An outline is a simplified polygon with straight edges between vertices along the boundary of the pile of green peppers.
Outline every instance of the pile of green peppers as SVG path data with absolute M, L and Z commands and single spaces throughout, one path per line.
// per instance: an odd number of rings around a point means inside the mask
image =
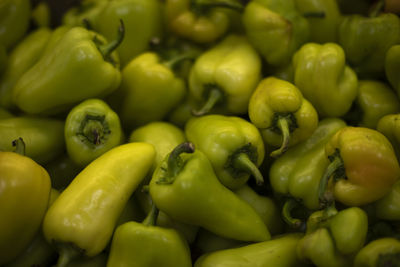
M 334 267 L 369 267 L 400 266 L 400 0 L 84 0 L 78 1 L 0 0 L 0 267 L 86 267 L 296 267 L 301 266 Z

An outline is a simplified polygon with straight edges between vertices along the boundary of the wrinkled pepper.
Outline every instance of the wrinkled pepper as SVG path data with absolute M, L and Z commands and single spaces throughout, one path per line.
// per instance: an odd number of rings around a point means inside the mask
M 231 189 L 237 189 L 245 184 L 251 175 L 255 178 L 258 184 L 262 184 L 264 180 L 262 175 L 258 168 L 264 160 L 265 150 L 264 144 L 259 130 L 250 122 L 240 117 L 214 114 L 191 118 L 185 126 L 185 133 L 188 141 L 192 142 L 196 148 L 202 151 L 207 157 L 211 163 L 217 177 L 223 185 Z
M 191 267 L 192 265 L 189 246 L 179 233 L 172 229 L 164 228 L 156 225 L 158 210 L 153 204 L 153 207 L 143 222 L 128 222 L 117 227 L 113 236 L 107 266 L 155 267 Z
M 51 49 L 46 49 L 39 61 L 26 72 L 22 76 L 18 81 L 13 89 L 13 100 L 18 107 L 26 113 L 35 114 L 42 113 L 53 114 L 67 110 L 81 101 L 89 98 L 102 97 L 109 94 L 119 86 L 121 79 L 121 74 L 118 67 L 118 61 L 117 54 L 113 51 L 119 44 L 122 41 L 124 32 L 123 23 L 119 29 L 120 36 L 117 40 L 107 43 L 103 37 L 96 33 L 81 27 L 73 27 L 61 36 Z
M 362 248 L 357 254 L 354 260 L 354 267 L 375 267 L 394 266 L 398 266 L 400 261 L 400 240 L 390 237 L 373 240 Z
M 199 149 L 195 150 L 192 143 L 186 142 L 176 147 L 163 161 L 157 168 L 152 177 L 149 188 L 150 195 L 156 207 L 164 212 L 174 219 L 186 223 L 199 226 L 223 237 L 244 241 L 265 241 L 271 238 L 269 231 L 255 210 L 247 203 L 230 190 L 221 184 L 215 174 L 212 165 L 204 153 Z
M 65 121 L 64 134 L 67 152 L 70 158 L 79 166 L 85 166 L 98 157 L 107 151 L 121 144 L 124 136 L 118 114 L 111 109 L 103 100 L 94 98 L 85 100 L 70 110 Z
M 325 156 L 330 162 L 326 168 L 324 174 L 320 180 L 319 193 L 320 200 L 323 205 L 336 200 L 348 206 L 359 206 L 369 204 L 381 198 L 388 193 L 393 185 L 400 178 L 400 169 L 399 164 L 392 146 L 388 139 L 382 134 L 376 130 L 362 127 L 353 127 L 349 126 L 339 130 L 335 135 L 331 137 L 325 148 Z
M 226 113 L 238 115 L 247 113 L 248 103 L 251 96 L 261 78 L 261 59 L 257 53 L 244 36 L 231 34 L 215 45 L 200 55 L 196 60 L 191 70 L 189 77 L 189 89 L 191 93 L 197 101 L 202 102 L 202 109 L 193 111 L 195 115 L 203 115 L 211 111 L 214 106 L 223 106 Z
M 395 45 L 389 48 L 385 56 L 385 63 L 384 67 L 387 80 L 395 91 L 397 92 L 397 96 L 400 96 L 400 79 L 398 73 L 398 71 L 400 67 L 400 43 L 399 45 Z
M 51 183 L 50 178 L 46 170 L 40 165 L 30 158 L 24 155 L 25 146 L 22 139 L 16 139 L 13 143 L 16 147 L 16 152 L 0 152 L 0 209 L 2 216 L 0 223 L 1 228 L 0 237 L 0 265 L 8 263 L 15 259 L 31 242 L 39 231 L 42 221 L 47 209 L 50 196 Z
M 307 43 L 300 48 L 293 56 L 294 79 L 294 83 L 300 90 L 305 98 L 309 100 L 316 109 L 321 117 L 340 117 L 350 110 L 351 106 L 357 95 L 358 83 L 358 79 L 356 74 L 350 67 L 346 65 L 346 60 L 344 51 L 340 46 L 334 43 L 319 44 L 313 43 Z
M 55 246 L 60 255 L 58 260 L 57 267 L 65 267 L 70 260 L 81 255 L 92 257 L 103 251 L 111 238 L 118 219 L 130 197 L 152 166 L 155 155 L 155 151 L 152 145 L 138 142 L 118 146 L 108 151 L 93 161 L 80 172 L 60 195 L 46 213 L 42 228 L 46 241 Z
M 398 160 L 400 161 L 400 114 L 396 113 L 397 114 L 389 114 L 382 117 L 378 122 L 377 127 L 376 129 L 388 138 L 391 143 L 396 154 Z
M 308 22 L 297 9 L 295 0 L 287 0 L 283 1 L 277 0 L 252 0 L 245 7 L 242 18 L 247 37 L 251 43 L 262 56 L 265 61 L 270 65 L 275 66 L 282 66 L 288 64 L 296 50 L 302 45 L 309 40 L 310 30 Z
M 271 157 L 277 157 L 285 153 L 288 148 L 308 138 L 314 131 L 317 127 L 318 123 L 318 116 L 317 112 L 311 104 L 303 96 L 299 89 L 291 83 L 274 77 L 268 77 L 261 81 L 251 96 L 248 107 L 248 113 L 250 120 L 256 127 L 260 129 L 264 142 L 269 145 L 280 148 L 270 153 Z
M 392 221 L 400 221 L 400 180 L 399 180 L 391 187 L 390 192 L 383 197 L 372 204 L 375 210 L 375 215 L 378 219 Z

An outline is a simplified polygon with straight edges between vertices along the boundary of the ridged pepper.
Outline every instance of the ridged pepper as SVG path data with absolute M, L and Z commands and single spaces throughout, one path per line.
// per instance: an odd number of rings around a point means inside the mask
M 390 47 L 387 52 L 385 58 L 385 65 L 384 65 L 386 77 L 387 80 L 395 91 L 397 92 L 397 96 L 400 96 L 400 79 L 398 74 L 398 70 L 400 67 L 400 45 L 395 45 L 391 47 Z
M 293 56 L 294 79 L 294 83 L 300 90 L 305 98 L 309 100 L 316 109 L 321 117 L 339 117 L 344 115 L 350 108 L 357 95 L 358 81 L 357 76 L 353 70 L 347 65 L 344 51 L 340 46 L 334 43 L 319 44 L 313 43 L 307 43 L 300 48 Z
M 352 15 L 344 16 L 338 28 L 338 42 L 344 50 L 347 60 L 361 78 L 378 78 L 384 74 L 384 63 L 387 50 L 393 45 L 400 43 L 400 19 L 397 15 L 390 13 L 381 13 L 381 14 L 368 17 L 356 14 Z
M 4 45 L 8 50 L 12 48 L 26 33 L 28 31 L 31 14 L 31 0 L 3 0 L 0 4 L 0 44 Z
M 381 198 L 388 193 L 393 185 L 400 178 L 400 169 L 399 164 L 392 146 L 388 139 L 382 134 L 376 130 L 362 127 L 352 127 L 348 126 L 339 130 L 329 141 L 325 147 L 325 156 L 330 162 L 325 171 L 320 183 L 319 195 L 322 204 L 336 200 L 348 206 L 357 206 L 369 204 Z
M 220 105 L 223 106 L 225 111 L 230 114 L 246 114 L 249 100 L 252 94 L 261 78 L 261 59 L 257 53 L 244 36 L 236 35 L 231 34 L 215 45 L 200 55 L 196 60 L 191 70 L 189 77 L 189 90 L 197 101 L 202 102 L 203 106 L 200 110 L 194 110 L 196 115 L 202 115 L 212 111 L 212 107 Z
M 390 237 L 373 240 L 362 248 L 357 254 L 354 260 L 353 267 L 370 267 L 397 266 L 399 265 L 400 251 L 400 240 Z
M 119 30 L 120 35 L 119 39 L 108 43 L 98 34 L 81 27 L 73 27 L 61 36 L 51 49 L 46 49 L 39 61 L 26 72 L 22 76 L 18 81 L 13 89 L 13 100 L 18 107 L 25 112 L 33 114 L 44 113 L 49 113 L 53 114 L 67 110 L 81 101 L 89 98 L 102 97 L 109 94 L 119 86 L 121 79 L 121 75 L 118 66 L 118 61 L 117 54 L 113 52 L 123 38 L 123 29 L 122 24 Z
M 50 178 L 46 170 L 32 159 L 24 155 L 24 145 L 22 139 L 17 139 L 13 144 L 15 145 L 18 153 L 14 152 L 0 152 L 0 211 L 2 219 L 0 221 L 0 265 L 8 263 L 15 259 L 31 242 L 40 229 L 42 221 L 47 209 L 50 196 L 51 183 Z
M 352 266 L 352 256 L 356 253 L 363 247 L 366 239 L 368 227 L 368 219 L 366 213 L 361 209 L 357 207 L 352 207 L 338 211 L 335 207 L 331 206 L 326 209 L 314 212 L 307 220 L 307 230 L 305 235 L 299 242 L 297 248 L 297 256 L 306 262 L 310 262 L 319 267 L 339 267 Z
M 150 169 L 154 161 L 155 153 L 153 146 L 145 143 L 130 143 L 115 147 L 103 154 L 88 165 L 80 172 L 60 195 L 46 213 L 42 226 L 44 235 L 47 241 L 56 247 L 60 254 L 57 266 L 61 267 L 66 266 L 71 259 L 80 255 L 92 257 L 102 252 L 111 238 L 118 219 L 130 197 Z
M 13 88 L 21 76 L 37 62 L 41 56 L 53 31 L 48 28 L 39 28 L 29 34 L 18 43 L 9 53 L 7 67 L 0 79 L 0 106 L 10 109 L 11 108 L 15 108 L 15 105 L 12 101 L 12 92 Z
M 207 157 L 211 163 L 218 179 L 225 186 L 231 189 L 237 189 L 245 184 L 251 175 L 253 175 L 258 184 L 262 184 L 264 181 L 261 173 L 258 168 L 264 160 L 265 150 L 264 144 L 259 130 L 250 122 L 240 117 L 214 114 L 191 118 L 185 126 L 185 133 L 188 141 L 192 142 L 197 149 L 202 151 Z
M 98 157 L 107 151 L 121 144 L 124 136 L 118 114 L 111 109 L 103 100 L 94 98 L 85 100 L 70 110 L 65 121 L 64 134 L 67 153 L 72 160 L 79 166 L 85 166 Z
M 243 8 L 239 1 L 231 0 L 167 0 L 165 4 L 165 9 L 164 13 L 168 30 L 177 35 L 198 43 L 212 43 L 222 37 L 228 32 L 230 25 L 230 20 L 228 12 L 223 9 L 228 8 L 236 10 L 242 10 Z
M 195 262 L 194 267 L 212 267 L 216 266 L 221 267 L 244 266 L 278 266 L 280 267 L 303 266 L 302 264 L 296 255 L 296 248 L 302 235 L 302 234 L 294 233 L 296 234 L 289 234 L 277 237 L 275 239 L 257 243 L 237 248 L 228 249 L 217 251 L 203 255 Z
M 395 92 L 384 82 L 376 80 L 360 80 L 359 84 L 357 97 L 352 108 L 344 117 L 348 121 L 350 125 L 359 126 L 375 129 L 377 126 L 379 120 L 386 115 L 400 112 L 400 102 Z
M 262 80 L 253 93 L 250 99 L 248 107 L 248 113 L 250 120 L 256 127 L 260 129 L 265 144 L 280 148 L 270 153 L 271 157 L 278 157 L 284 153 L 290 147 L 308 138 L 314 131 L 317 127 L 318 123 L 318 116 L 317 112 L 311 104 L 303 96 L 299 89 L 291 83 L 271 76 Z
M 400 161 L 400 114 L 396 113 L 397 114 L 389 114 L 384 116 L 378 121 L 376 129 L 388 138 L 391 143 L 396 154 L 398 160 Z
M 64 120 L 43 117 L 31 116 L 17 116 L 0 120 L 0 150 L 5 151 L 13 151 L 12 141 L 21 137 L 22 137 L 26 145 L 26 156 L 31 158 L 40 164 L 44 164 L 54 159 L 63 153 L 65 148 L 64 135 Z
M 257 50 L 268 64 L 274 66 L 282 66 L 288 64 L 296 50 L 302 45 L 309 40 L 310 32 L 309 23 L 302 15 L 296 6 L 295 0 L 252 0 L 246 6 L 242 18 L 246 33 L 246 35 L 251 43 Z
M 117 227 L 113 236 L 107 266 L 156 267 L 192 267 L 190 251 L 188 244 L 176 230 L 161 227 L 156 225 L 158 209 L 154 205 L 146 218 L 142 223 L 131 221 Z
M 109 0 L 84 0 L 79 2 L 79 4 L 70 8 L 63 14 L 62 21 L 62 25 L 67 25 L 72 27 L 77 26 L 87 26 L 90 28 L 94 26 L 94 24 L 98 19 L 99 14 L 103 11 L 107 4 Z
M 388 194 L 387 194 L 383 197 L 372 204 L 375 210 L 375 215 L 378 219 L 392 221 L 400 221 L 400 180 L 399 180 L 392 186 Z
M 156 169 L 151 180 L 149 190 L 152 199 L 157 208 L 168 214 L 172 218 L 182 222 L 199 226 L 223 237 L 244 241 L 264 241 L 270 239 L 270 233 L 258 214 L 251 206 L 220 183 L 214 172 L 212 165 L 204 153 L 199 149 L 194 150 L 193 144 L 189 143 L 182 143 L 171 152 Z

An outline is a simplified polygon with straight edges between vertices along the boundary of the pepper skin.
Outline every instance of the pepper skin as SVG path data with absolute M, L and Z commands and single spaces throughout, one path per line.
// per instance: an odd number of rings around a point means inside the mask
M 39 61 L 20 78 L 13 89 L 13 100 L 20 109 L 27 113 L 34 114 L 43 113 L 52 114 L 63 111 L 70 108 L 83 100 L 96 97 L 102 97 L 112 92 L 119 86 L 121 79 L 121 75 L 119 69 L 113 63 L 118 65 L 117 54 L 112 52 L 118 45 L 118 41 L 108 43 L 98 34 L 80 27 L 73 27 L 61 36 L 52 49 L 46 49 Z M 121 36 L 119 42 L 123 37 L 123 26 L 120 30 Z
M 64 133 L 67 152 L 71 159 L 79 166 L 85 166 L 98 157 L 107 151 L 121 144 L 123 140 L 123 134 L 118 114 L 113 111 L 108 105 L 107 103 L 100 99 L 88 99 L 75 106 L 68 114 L 65 121 Z
M 388 139 L 381 133 L 372 129 L 361 127 L 352 127 L 348 126 L 339 130 L 329 141 L 325 147 L 325 155 L 330 161 L 320 182 L 320 197 L 321 203 L 330 203 L 333 199 L 349 206 L 359 206 L 369 204 L 381 198 L 388 193 L 393 185 L 400 178 L 400 169 L 399 164 L 392 146 Z
M 260 129 L 265 144 L 280 148 L 270 153 L 271 157 L 277 157 L 281 155 L 290 147 L 308 138 L 318 126 L 318 116 L 317 112 L 314 108 L 307 100 L 303 98 L 302 94 L 298 88 L 292 84 L 283 80 L 273 77 L 268 77 L 261 81 L 251 96 L 248 107 L 248 113 L 250 120 L 256 127 Z
M 185 126 L 185 133 L 188 141 L 192 142 L 196 148 L 202 151 L 207 157 L 211 163 L 215 173 L 222 184 L 231 189 L 238 189 L 246 183 L 252 174 L 259 185 L 263 183 L 263 178 L 258 168 L 263 161 L 265 153 L 265 147 L 259 130 L 250 122 L 242 118 L 234 116 L 227 116 L 214 114 L 191 118 Z
M 334 43 L 327 43 L 322 45 L 314 43 L 307 43 L 300 48 L 293 56 L 294 79 L 294 83 L 300 90 L 305 98 L 309 100 L 316 109 L 321 117 L 341 117 L 350 110 L 351 106 L 357 95 L 358 83 L 357 76 L 353 70 L 346 65 L 345 54 L 342 48 L 338 45 Z
M 233 34 L 226 37 L 221 41 L 200 55 L 196 60 L 191 70 L 189 77 L 189 90 L 196 100 L 202 103 L 203 107 L 199 110 L 194 111 L 195 115 L 203 115 L 211 111 L 214 106 L 223 106 L 226 113 L 234 115 L 243 114 L 247 114 L 248 103 L 251 96 L 261 78 L 261 59 L 257 53 L 244 36 L 236 35 Z
M 377 130 L 387 137 L 391 143 L 393 147 L 396 154 L 398 160 L 400 160 L 400 114 L 396 113 L 397 114 L 389 114 L 385 116 L 382 117 L 378 122 L 377 126 Z
M 0 221 L 0 265 L 5 264 L 15 259 L 32 241 L 39 230 L 49 202 L 51 185 L 50 177 L 44 168 L 30 158 L 14 152 L 0 152 L 0 193 L 0 213 L 2 218 Z M 24 149 L 21 146 L 21 138 L 17 143 L 17 149 Z
M 390 192 L 387 194 L 382 198 L 373 203 L 373 205 L 375 209 L 375 216 L 379 219 L 383 220 L 396 221 L 400 221 L 400 180 L 399 180 L 392 186 Z
M 115 147 L 103 154 L 88 165 L 80 172 L 60 195 L 46 213 L 42 226 L 44 235 L 47 241 L 55 246 L 60 254 L 57 266 L 61 267 L 66 266 L 71 259 L 81 254 L 92 257 L 102 252 L 111 238 L 118 219 L 130 197 L 152 166 L 155 155 L 155 151 L 152 145 L 144 143 L 130 143 Z
M 63 16 L 62 21 L 62 25 L 67 25 L 72 27 L 77 26 L 86 26 L 93 27 L 94 24 L 98 19 L 99 14 L 103 11 L 106 6 L 108 2 L 107 0 L 84 0 L 80 1 L 78 6 L 74 6 L 68 9 Z
M 355 258 L 353 267 L 369 267 L 392 266 L 398 266 L 399 262 L 400 248 L 400 241 L 394 238 L 388 237 L 374 240 L 369 243 L 358 252 Z
M 199 149 L 194 150 L 193 144 L 189 143 L 183 143 L 175 148 L 164 160 L 155 171 L 151 180 L 149 190 L 152 199 L 157 208 L 169 215 L 172 218 L 182 222 L 202 227 L 214 233 L 223 237 L 244 241 L 265 241 L 271 238 L 269 231 L 260 217 L 250 205 L 236 195 L 230 190 L 222 185 L 216 177 L 210 162 L 204 153 Z
M 113 236 L 111 247 L 107 264 L 110 267 L 121 267 L 125 266 L 138 267 L 191 267 L 192 265 L 190 254 L 190 250 L 188 244 L 176 230 L 162 227 L 155 225 L 157 218 L 158 209 L 153 206 L 148 215 L 142 223 L 130 221 L 117 227 Z
M 399 45 L 395 45 L 389 48 L 389 49 L 386 54 L 385 59 L 385 66 L 384 64 L 386 77 L 393 89 L 397 92 L 397 96 L 400 96 L 400 79 L 398 73 L 399 68 L 400 70 L 400 43 Z

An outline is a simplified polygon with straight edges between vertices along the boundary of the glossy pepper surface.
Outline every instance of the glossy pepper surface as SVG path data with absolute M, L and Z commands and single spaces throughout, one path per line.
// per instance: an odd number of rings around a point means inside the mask
M 251 123 L 240 117 L 213 114 L 193 118 L 189 120 L 185 127 L 185 133 L 188 141 L 192 142 L 197 149 L 202 151 L 207 157 L 212 165 L 216 175 L 222 184 L 231 189 L 237 189 L 246 183 L 251 174 L 259 184 L 263 183 L 263 178 L 258 168 L 263 161 L 265 153 L 265 147 L 259 130 Z
M 118 66 L 118 61 L 116 53 L 111 52 L 118 45 L 118 41 L 108 43 L 98 34 L 81 27 L 73 27 L 61 36 L 51 49 L 47 49 L 37 63 L 25 73 L 18 81 L 13 90 L 13 100 L 20 109 L 27 113 L 36 114 L 50 112 L 54 113 L 62 111 L 86 99 L 96 97 L 102 97 L 110 93 L 118 87 L 121 80 L 121 76 Z M 122 29 L 121 27 L 121 38 L 123 38 Z
M 21 139 L 13 143 L 18 145 L 17 149 L 21 154 L 14 152 L 0 152 L 0 192 L 0 210 L 2 217 L 0 224 L 1 228 L 0 235 L 0 265 L 8 263 L 16 258 L 32 241 L 39 230 L 49 202 L 51 185 L 50 177 L 45 169 L 29 157 L 23 155 L 24 148 Z
M 291 83 L 274 77 L 268 77 L 261 81 L 250 98 L 248 109 L 248 113 L 250 120 L 256 127 L 260 129 L 264 142 L 272 146 L 280 148 L 269 154 L 274 157 L 280 156 L 290 147 L 308 138 L 317 127 L 318 121 L 318 116 L 317 112 L 311 104 L 303 96 L 299 89 Z
M 153 163 L 155 155 L 154 146 L 144 143 L 131 143 L 118 146 L 108 151 L 93 161 L 83 169 L 60 195 L 47 212 L 43 222 L 43 232 L 47 241 L 56 246 L 60 254 L 58 266 L 65 266 L 73 258 L 81 254 L 91 257 L 96 255 L 103 251 L 110 240 L 118 219 L 129 198 L 146 175 Z
M 75 106 L 68 114 L 65 121 L 64 134 L 67 152 L 71 159 L 79 166 L 85 166 L 98 157 L 107 151 L 121 144 L 123 140 L 123 134 L 118 114 L 111 109 L 106 102 L 100 99 L 88 99 Z
M 400 67 L 400 43 L 399 45 L 395 45 L 389 48 L 386 54 L 385 59 L 385 65 L 384 65 L 386 77 L 392 87 L 397 93 L 398 97 L 400 94 L 400 79 L 398 74 L 398 70 Z
M 367 204 L 375 201 L 382 197 L 389 192 L 393 184 L 397 181 L 400 176 L 400 168 L 393 147 L 389 141 L 384 135 L 377 131 L 372 129 L 361 127 L 352 127 L 348 126 L 339 130 L 329 141 L 325 147 L 325 154 L 330 162 L 320 182 L 320 200 L 323 202 L 330 202 L 332 197 L 336 200 L 348 206 L 358 206 Z
M 215 174 L 211 164 L 204 153 L 199 149 L 194 150 L 193 144 L 189 143 L 183 143 L 174 149 L 164 160 L 155 171 L 152 178 L 149 191 L 153 201 L 156 206 L 174 219 L 186 223 L 200 226 L 214 233 L 223 237 L 244 241 L 264 241 L 270 239 L 270 233 L 260 217 L 252 207 L 227 188 L 221 184 Z
M 334 43 L 326 43 L 322 45 L 314 43 L 307 43 L 300 48 L 293 56 L 294 79 L 294 83 L 300 90 L 305 98 L 309 100 L 316 109 L 321 117 L 339 117 L 344 115 L 350 108 L 357 95 L 358 81 L 357 75 L 350 67 L 346 65 L 346 60 L 344 51 L 340 46 Z
M 354 267 L 369 267 L 390 266 L 394 266 L 398 265 L 399 261 L 400 249 L 400 241 L 394 238 L 388 237 L 374 240 L 369 243 L 360 250 L 355 257 L 354 262 Z
M 230 35 L 200 55 L 196 60 L 191 70 L 189 77 L 189 90 L 196 100 L 202 103 L 203 108 L 194 112 L 198 115 L 202 115 L 207 113 L 215 106 L 222 105 L 226 113 L 233 114 L 244 114 L 247 112 L 248 102 L 261 77 L 261 59 L 257 53 L 244 36 L 236 35 Z

